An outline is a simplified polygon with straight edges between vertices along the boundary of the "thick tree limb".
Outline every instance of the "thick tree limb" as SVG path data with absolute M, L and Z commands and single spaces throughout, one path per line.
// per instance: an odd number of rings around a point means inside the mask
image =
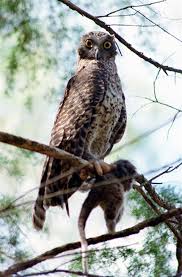
M 52 157 L 63 160 L 69 160 L 70 162 L 73 166 L 75 170 L 86 166 L 89 165 L 89 162 L 83 159 L 69 153 L 65 151 L 52 146 L 50 146 L 27 139 L 7 133 L 3 132 L 0 132 L 0 142 L 1 142 L 12 145 L 17 147 L 47 155 L 51 157 Z M 160 206 L 166 209 L 172 209 L 176 208 L 172 205 L 167 203 L 157 194 L 155 190 L 152 186 L 150 182 L 142 175 L 139 175 L 135 176 L 136 181 L 143 185 L 148 192 L 149 194 L 156 203 Z M 173 170 L 178 167 L 181 163 L 180 164 L 173 168 L 170 167 L 158 175 L 156 176 L 159 176 L 165 173 L 167 173 Z M 157 177 L 154 177 L 154 178 L 150 180 L 151 181 Z
M 27 139 L 4 132 L 0 132 L 0 142 L 1 142 L 12 145 L 17 147 L 36 152 L 47 155 L 51 157 L 52 157 L 63 160 L 68 160 L 75 166 L 85 166 L 89 164 L 86 160 L 84 160 L 65 151 L 52 146 L 50 146 Z
M 96 23 L 99 26 L 104 29 L 111 34 L 114 34 L 117 39 L 131 51 L 141 58 L 147 62 L 148 62 L 158 68 L 161 68 L 165 73 L 168 71 L 170 71 L 182 74 L 182 69 L 180 69 L 164 65 L 148 57 L 141 52 L 136 49 L 129 43 L 116 32 L 108 25 L 103 21 L 102 21 L 97 17 L 96 17 L 89 13 L 85 11 L 71 2 L 67 0 L 59 0 L 57 1 L 61 2 L 66 5 L 71 9 L 74 10 L 83 16 L 84 16 Z
M 71 163 L 75 170 L 89 165 L 89 162 L 83 159 L 69 153 L 65 151 L 52 146 L 50 146 L 27 139 L 7 133 L 3 132 L 0 132 L 0 142 L 1 142 L 12 145 L 17 147 L 47 155 L 54 158 L 63 160 L 67 160 Z M 145 187 L 152 199 L 160 206 L 166 209 L 173 209 L 176 207 L 175 206 L 167 203 L 158 195 L 153 187 L 152 188 L 151 182 L 153 179 L 165 173 L 171 172 L 172 171 L 179 167 L 182 163 L 179 163 L 178 165 L 173 168 L 171 167 L 167 168 L 166 170 L 154 177 L 149 181 L 142 175 L 137 174 L 139 175 L 134 176 L 137 182 L 138 182 Z
M 141 230 L 147 227 L 156 225 L 165 220 L 165 222 L 177 238 L 178 242 L 178 256 L 179 261 L 181 261 L 179 257 L 180 250 L 179 243 L 182 241 L 181 236 L 181 232 L 174 228 L 173 225 L 166 219 L 171 217 L 171 212 L 179 210 L 172 205 L 167 203 L 158 195 L 153 187 L 152 188 L 151 182 L 154 178 L 158 177 L 163 174 L 170 172 L 175 169 L 181 165 L 181 163 L 173 168 L 169 167 L 164 171 L 159 174 L 149 181 L 142 175 L 135 176 L 135 178 L 147 191 L 151 198 L 153 202 L 149 201 L 149 198 L 146 199 L 146 195 L 144 191 L 139 189 L 138 190 L 142 195 L 150 206 L 159 214 L 160 212 L 157 207 L 152 203 L 154 202 L 161 207 L 170 210 L 167 214 L 167 217 L 163 219 L 163 215 L 159 215 L 157 218 L 153 219 L 149 222 L 145 221 L 125 230 L 119 232 L 114 235 L 104 235 L 96 238 L 92 238 L 88 240 L 88 244 L 95 244 L 106 240 L 110 240 L 115 238 L 122 237 L 137 233 Z M 0 132 L 0 142 L 6 143 L 17 147 L 36 152 L 60 159 L 69 160 L 75 171 L 89 164 L 88 162 L 65 151 L 58 149 L 54 147 L 43 144 L 27 139 L 3 132 Z M 43 254 L 34 259 L 21 263 L 15 265 L 9 268 L 5 273 L 6 275 L 2 272 L 0 276 L 9 276 L 6 274 L 12 274 L 21 271 L 39 263 L 56 255 L 65 251 L 72 250 L 80 247 L 80 242 L 75 242 L 77 243 L 70 244 L 54 249 Z M 181 217 L 179 216 L 179 212 L 175 212 L 175 216 L 181 223 Z
M 116 234 L 107 234 L 92 238 L 87 239 L 88 245 L 94 245 L 103 242 L 111 240 L 128 236 L 139 233 L 142 230 L 148 227 L 153 227 L 173 217 L 181 214 L 182 212 L 182 208 L 177 208 L 179 209 L 173 209 L 156 217 L 154 217 L 148 220 L 145 220 L 137 224 L 132 227 L 126 229 L 115 233 Z M 42 254 L 30 260 L 23 262 L 18 263 L 8 268 L 7 270 L 0 272 L 0 277 L 6 277 L 19 272 L 36 265 L 48 259 L 50 259 L 61 253 L 79 248 L 80 246 L 80 242 L 73 242 L 75 243 L 70 243 L 53 249 Z

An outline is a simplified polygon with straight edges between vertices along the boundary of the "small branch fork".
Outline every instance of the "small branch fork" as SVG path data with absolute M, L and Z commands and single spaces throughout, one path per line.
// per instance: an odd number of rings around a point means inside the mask
M 172 34 L 158 24 L 153 21 L 152 20 L 137 9 L 135 8 L 148 7 L 152 5 L 157 4 L 167 1 L 165 0 L 161 0 L 163 1 L 158 1 L 149 3 L 136 5 L 132 5 L 126 6 L 117 10 L 111 12 L 105 15 L 101 16 L 97 16 L 97 18 L 106 18 L 123 16 L 122 14 L 118 15 L 112 15 L 119 12 L 120 11 L 126 10 L 130 9 L 134 11 L 134 12 L 124 16 L 130 16 L 138 14 L 144 18 L 148 21 L 153 25 L 132 25 L 114 24 L 109 24 L 109 26 L 128 26 L 149 27 L 157 27 L 164 32 L 175 39 L 181 43 L 182 41 L 182 40 Z
M 71 2 L 67 0 L 58 0 L 58 2 L 61 2 L 66 5 L 71 9 L 76 11 L 76 12 L 89 19 L 96 23 L 99 26 L 104 29 L 111 34 L 115 34 L 113 35 L 124 45 L 131 51 L 141 58 L 147 62 L 148 62 L 158 68 L 161 68 L 167 75 L 167 71 L 170 71 L 182 74 L 182 69 L 176 68 L 161 64 L 153 59 L 148 57 L 141 52 L 136 49 L 122 37 L 116 32 L 108 25 L 103 21 L 101 21 L 98 17 L 94 16 L 91 14 L 82 9 Z
M 170 166 L 162 172 L 158 174 L 148 181 L 143 175 L 139 175 L 135 176 L 135 180 L 141 185 L 135 185 L 134 188 L 143 196 L 145 200 L 152 209 L 156 212 L 157 216 L 148 220 L 146 220 L 132 227 L 116 233 L 114 234 L 108 234 L 93 238 L 88 239 L 88 244 L 95 244 L 109 240 L 128 236 L 134 234 L 138 233 L 142 230 L 148 227 L 155 226 L 163 222 L 168 226 L 173 233 L 177 240 L 177 250 L 176 255 L 179 263 L 178 270 L 182 267 L 182 251 L 181 244 L 182 246 L 181 218 L 182 208 L 177 208 L 173 205 L 168 203 L 158 195 L 152 185 L 152 181 L 162 175 L 170 172 L 177 169 L 178 167 L 182 165 L 181 161 L 179 160 L 177 165 L 172 167 Z M 38 142 L 27 139 L 3 132 L 0 132 L 0 142 L 16 146 L 17 147 L 47 155 L 53 157 L 57 159 L 61 159 L 68 160 L 73 165 L 75 171 L 89 165 L 89 162 L 84 160 L 58 148 L 39 143 Z M 6 270 L 0 273 L 0 277 L 4 276 L 8 276 L 16 273 L 26 269 L 66 251 L 72 250 L 76 249 L 80 247 L 80 242 L 75 242 L 58 247 L 46 252 L 39 256 L 33 259 L 20 263 L 18 263 L 10 267 Z M 163 213 L 164 210 L 167 210 L 167 212 Z
M 175 236 L 177 240 L 176 249 L 176 256 L 178 263 L 177 276 L 181 275 L 182 271 L 182 220 L 181 218 L 182 208 L 175 208 L 175 206 L 168 203 L 158 195 L 152 185 L 152 181 L 162 175 L 170 172 L 181 165 L 181 163 L 173 168 L 169 168 L 148 181 L 144 176 L 140 175 L 136 176 L 136 179 L 140 185 L 135 185 L 134 188 L 140 193 L 151 208 L 156 212 L 157 216 L 148 220 L 143 221 L 130 228 L 124 230 L 113 234 L 108 234 L 88 239 L 88 244 L 92 245 L 114 239 L 129 236 L 138 233 L 145 228 L 155 226 L 163 222 L 168 226 Z M 59 159 L 69 160 L 75 171 L 89 165 L 88 161 L 82 159 L 60 149 L 33 141 L 2 132 L 0 132 L 0 141 L 14 146 L 43 154 Z M 141 52 L 137 50 L 117 33 L 108 25 L 97 17 L 94 16 L 83 10 L 69 1 L 65 0 L 58 0 L 73 10 L 95 22 L 99 26 L 107 31 L 111 34 L 114 34 L 117 39 L 136 55 L 165 72 L 170 71 L 178 73 L 182 73 L 182 69 L 180 69 L 164 65 L 148 57 Z M 52 258 L 61 253 L 79 248 L 80 246 L 80 242 L 75 242 L 58 247 L 44 253 L 30 260 L 14 264 L 4 271 L 0 272 L 0 277 L 7 277 L 29 268 L 44 261 Z M 74 274 L 79 276 L 83 276 L 83 272 L 73 272 L 60 269 L 56 271 L 55 270 L 44 272 L 44 274 L 63 272 L 66 274 Z M 165 1 L 157 1 L 147 5 L 163 2 Z M 131 8 L 134 10 L 135 6 L 129 6 L 124 9 Z M 155 93 L 155 102 L 161 104 L 156 97 Z M 97 276 L 88 274 L 87 276 Z M 178 113 L 182 110 L 177 109 Z M 117 11 L 108 14 L 108 16 Z M 160 213 L 166 210 L 168 212 Z M 33 275 L 42 275 L 37 273 Z M 166 104 L 169 108 L 171 106 Z M 26 276 L 30 276 L 28 273 Z
M 102 16 L 99 16 L 96 18 L 109 17 L 113 14 L 118 12 L 121 11 L 134 8 L 147 7 L 153 5 L 158 4 L 162 2 L 164 2 L 167 0 L 160 0 L 162 1 L 157 1 L 149 3 L 136 5 L 129 5 L 122 8 L 120 8 L 111 12 L 107 14 Z

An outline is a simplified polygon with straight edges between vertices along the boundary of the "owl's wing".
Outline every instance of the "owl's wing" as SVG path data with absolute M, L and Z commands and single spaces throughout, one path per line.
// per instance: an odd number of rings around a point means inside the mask
M 91 66 L 84 67 L 73 77 L 72 77 L 68 83 L 63 100 L 59 108 L 52 131 L 50 145 L 55 146 L 76 155 L 81 157 L 85 148 L 86 139 L 89 127 L 95 116 L 95 108 L 103 101 L 105 92 L 105 73 L 103 69 L 95 65 L 89 65 Z M 68 210 L 67 199 L 71 196 L 73 192 L 69 193 L 65 191 L 74 187 L 78 188 L 81 184 L 81 180 L 77 174 L 75 174 L 70 178 L 59 179 L 51 183 L 51 179 L 53 179 L 71 168 L 68 161 L 57 160 L 53 158 L 47 157 L 44 165 L 38 199 L 42 199 L 41 203 L 39 203 L 39 210 L 41 204 L 44 210 L 44 204 L 47 206 L 53 206 L 58 205 L 62 206 L 65 204 Z M 37 209 L 35 203 L 35 215 Z M 33 224 L 36 225 L 35 219 Z
M 110 153 L 114 145 L 114 144 L 119 142 L 123 136 L 126 128 L 127 118 L 125 103 L 124 94 L 123 97 L 123 105 L 120 112 L 120 116 L 118 121 L 112 133 L 110 140 L 110 146 L 105 155 L 106 156 Z
M 52 134 L 54 130 L 54 128 L 56 124 L 59 119 L 59 116 L 62 108 L 69 94 L 69 90 L 72 83 L 74 79 L 74 75 L 68 82 L 64 93 L 64 96 L 59 105 L 58 110 L 55 121 L 54 122 L 54 126 L 51 133 L 51 137 L 52 139 Z M 41 179 L 45 179 L 44 175 L 47 170 L 47 166 L 51 159 L 51 158 L 47 156 L 45 161 L 44 164 L 42 172 L 42 176 Z M 59 136 L 60 136 L 59 140 L 61 141 L 62 140 L 62 136 L 60 131 Z M 50 145 L 54 146 L 58 146 L 59 144 L 58 142 L 58 145 L 54 144 L 52 144 L 50 140 Z

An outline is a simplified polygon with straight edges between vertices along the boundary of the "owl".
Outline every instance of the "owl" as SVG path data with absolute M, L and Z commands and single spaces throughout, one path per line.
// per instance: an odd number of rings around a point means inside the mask
M 92 183 L 92 187 L 89 193 L 82 206 L 79 217 L 78 222 L 78 226 L 80 237 L 82 253 L 82 265 L 84 273 L 88 273 L 87 254 L 87 242 L 85 232 L 85 228 L 86 222 L 92 210 L 98 206 L 100 206 L 104 213 L 105 222 L 109 233 L 114 233 L 117 224 L 121 218 L 123 213 L 124 207 L 124 196 L 125 192 L 130 190 L 134 181 L 134 177 L 137 175 L 136 169 L 132 163 L 127 160 L 119 160 L 113 164 L 115 169 L 108 173 L 103 176 L 96 176 Z
M 104 32 L 90 32 L 82 36 L 78 50 L 78 61 L 75 74 L 68 82 L 65 91 L 63 99 L 59 106 L 58 112 L 55 120 L 51 135 L 50 145 L 64 150 L 84 159 L 92 162 L 93 166 L 98 174 L 102 175 L 107 166 L 103 162 L 104 157 L 109 154 L 114 144 L 120 141 L 124 133 L 126 125 L 126 115 L 125 100 L 115 61 L 117 50 L 114 36 L 108 34 Z M 65 207 L 69 215 L 68 199 L 81 185 L 83 181 L 78 171 L 68 177 L 64 177 L 64 173 L 68 171 L 71 167 L 70 161 L 60 160 L 47 156 L 43 169 L 40 187 L 34 207 L 33 220 L 34 227 L 37 229 L 42 229 L 45 219 L 46 209 L 52 206 L 58 206 Z

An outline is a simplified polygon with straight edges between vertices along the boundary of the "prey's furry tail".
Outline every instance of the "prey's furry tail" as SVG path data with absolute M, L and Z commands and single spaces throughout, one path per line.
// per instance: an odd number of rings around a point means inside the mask
M 87 253 L 88 248 L 88 244 L 86 238 L 85 230 L 86 222 L 91 212 L 97 205 L 90 199 L 89 194 L 88 196 L 85 200 L 82 206 L 78 221 L 78 226 L 80 238 L 81 245 L 82 261 L 82 268 L 84 273 L 87 274 L 88 274 L 88 251 Z

